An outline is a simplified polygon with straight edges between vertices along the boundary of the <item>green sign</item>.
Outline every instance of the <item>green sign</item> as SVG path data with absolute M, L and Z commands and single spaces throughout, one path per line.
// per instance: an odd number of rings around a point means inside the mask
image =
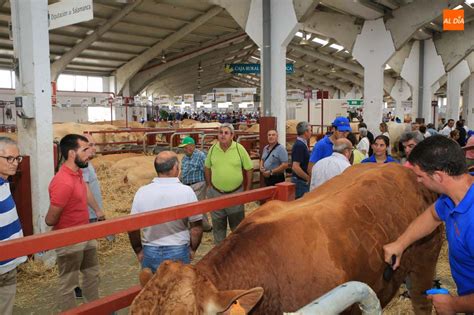
M 355 99 L 353 100 L 347 100 L 347 104 L 350 106 L 363 106 L 363 100 L 361 99 Z
M 224 71 L 227 73 L 234 73 L 259 74 L 260 72 L 260 68 L 261 68 L 260 64 L 225 64 Z M 294 66 L 292 63 L 288 63 L 287 65 L 286 63 L 286 74 L 290 74 L 294 73 Z

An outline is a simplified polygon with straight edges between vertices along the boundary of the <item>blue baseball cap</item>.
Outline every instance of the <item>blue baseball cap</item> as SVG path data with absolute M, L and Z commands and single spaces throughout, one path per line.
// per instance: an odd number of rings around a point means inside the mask
M 333 121 L 332 126 L 336 127 L 338 131 L 347 132 L 351 132 L 352 130 L 349 120 L 345 117 L 339 116 L 341 117 L 338 117 Z

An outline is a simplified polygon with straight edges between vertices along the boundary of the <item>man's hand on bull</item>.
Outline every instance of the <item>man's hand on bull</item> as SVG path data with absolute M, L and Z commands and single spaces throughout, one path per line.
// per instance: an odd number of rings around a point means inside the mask
M 448 294 L 436 294 L 432 295 L 428 295 L 427 298 L 432 301 L 434 308 L 435 306 L 436 312 L 440 315 L 447 315 L 456 314 L 455 307 L 455 298 L 452 296 Z
M 105 220 L 105 216 L 104 212 L 100 209 L 96 211 L 96 214 L 98 221 L 101 221 Z
M 390 243 L 383 246 L 384 254 L 384 259 L 387 264 L 391 265 L 393 270 L 396 270 L 400 265 L 401 259 L 404 249 L 402 245 L 396 241 L 391 243 Z M 395 263 L 393 263 L 392 259 L 392 255 L 396 257 Z

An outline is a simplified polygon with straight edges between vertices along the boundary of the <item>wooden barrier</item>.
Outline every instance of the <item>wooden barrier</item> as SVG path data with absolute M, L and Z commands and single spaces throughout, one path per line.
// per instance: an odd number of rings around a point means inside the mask
M 53 249 L 114 234 L 137 230 L 149 226 L 176 220 L 203 213 L 255 201 L 266 200 L 276 200 L 287 201 L 294 200 L 295 194 L 295 188 L 293 183 L 284 182 L 271 187 L 267 187 L 228 195 L 193 203 L 151 211 L 146 213 L 126 216 L 109 220 L 30 236 L 0 243 L 0 261 Z M 106 314 L 129 306 L 140 290 L 140 286 L 136 286 L 69 310 L 63 314 Z

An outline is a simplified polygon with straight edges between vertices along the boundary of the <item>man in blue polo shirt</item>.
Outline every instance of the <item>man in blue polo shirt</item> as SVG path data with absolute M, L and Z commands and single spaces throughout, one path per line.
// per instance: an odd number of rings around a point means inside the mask
M 465 157 L 461 147 L 455 142 L 441 135 L 435 135 L 424 140 L 414 147 L 408 158 L 408 162 L 417 176 L 417 180 L 432 191 L 441 194 L 437 201 L 413 221 L 406 230 L 396 241 L 384 246 L 385 261 L 390 264 L 392 255 L 397 257 L 393 269 L 398 268 L 404 250 L 416 241 L 430 234 L 444 221 L 449 249 L 449 258 L 452 276 L 457 286 L 458 296 L 441 294 L 429 295 L 428 298 L 432 300 L 438 314 L 474 313 L 474 177 L 468 174 Z
M 302 197 L 305 193 L 309 191 L 309 183 L 310 177 L 308 174 L 307 170 L 309 158 L 309 149 L 307 143 L 311 136 L 311 127 L 307 122 L 303 121 L 298 123 L 296 128 L 297 130 L 297 139 L 294 144 L 292 148 L 291 159 L 292 157 L 292 176 L 291 180 L 295 185 L 295 198 L 298 199 Z
M 349 120 L 345 117 L 337 117 L 332 124 L 333 128 L 333 132 L 331 135 L 327 135 L 322 139 L 316 143 L 312 152 L 308 165 L 308 174 L 312 174 L 312 169 L 315 163 L 324 158 L 332 155 L 333 151 L 333 145 L 336 139 L 346 138 L 348 134 L 352 131 Z

